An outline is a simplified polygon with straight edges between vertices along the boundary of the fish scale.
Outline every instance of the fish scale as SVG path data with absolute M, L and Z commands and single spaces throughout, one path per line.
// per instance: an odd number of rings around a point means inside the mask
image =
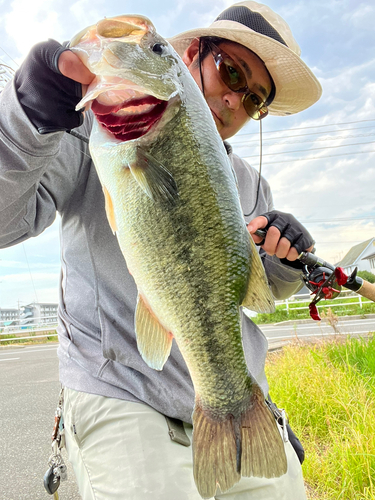
M 182 61 L 169 44 L 157 34 L 151 22 L 139 15 L 103 20 L 88 29 L 89 36 L 76 37 L 71 48 L 98 78 L 78 106 L 95 103 L 104 96 L 103 103 L 92 107 L 101 111 L 94 123 L 90 139 L 90 151 L 104 190 L 108 220 L 116 235 L 127 265 L 138 287 L 138 300 L 135 322 L 138 348 L 145 362 L 160 371 L 167 361 L 174 338 L 188 367 L 194 386 L 196 399 L 193 415 L 193 446 L 194 478 L 200 495 L 205 499 L 214 496 L 218 485 L 223 493 L 239 481 L 241 474 L 274 477 L 286 473 L 286 457 L 279 431 L 260 389 L 249 373 L 242 348 L 240 307 L 244 305 L 257 311 L 272 311 L 273 303 L 258 253 L 246 228 L 231 165 L 209 109 L 199 89 Z M 136 115 L 147 132 L 132 141 L 126 133 L 119 141 L 110 125 L 116 123 L 116 130 L 127 130 L 126 118 L 137 127 Z M 117 114 L 122 109 L 133 109 L 149 101 L 154 106 L 131 117 Z M 123 104 L 118 102 L 122 91 L 127 97 Z M 108 105 L 114 95 L 113 106 Z M 157 105 L 158 100 L 168 105 Z M 151 50 L 156 43 L 158 51 Z

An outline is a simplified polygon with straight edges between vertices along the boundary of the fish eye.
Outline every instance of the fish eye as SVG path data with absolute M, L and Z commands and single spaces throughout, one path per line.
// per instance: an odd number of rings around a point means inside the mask
M 161 55 L 163 53 L 164 45 L 159 43 L 157 43 L 152 46 L 152 51 L 159 55 Z

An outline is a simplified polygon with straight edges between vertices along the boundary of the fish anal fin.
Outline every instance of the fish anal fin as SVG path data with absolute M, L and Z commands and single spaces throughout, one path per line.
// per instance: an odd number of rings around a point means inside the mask
M 129 167 L 136 181 L 149 198 L 155 201 L 160 201 L 165 202 L 171 205 L 175 205 L 178 198 L 178 189 L 175 181 L 171 173 L 157 160 L 153 156 L 142 149 L 141 147 L 137 147 L 135 151 L 134 157 L 129 163 Z
M 273 313 L 275 310 L 275 304 L 268 283 L 264 268 L 259 255 L 252 238 L 249 233 L 249 237 L 251 248 L 251 268 L 250 275 L 245 296 L 241 305 L 253 311 L 261 313 Z
M 172 347 L 173 335 L 161 325 L 158 319 L 154 314 L 142 296 L 143 295 L 139 295 L 136 311 L 135 320 L 135 326 L 138 350 L 146 363 L 152 368 L 156 370 L 161 370 L 168 358 Z
M 117 232 L 117 226 L 115 218 L 114 208 L 111 196 L 105 186 L 103 186 L 103 190 L 105 199 L 105 209 L 107 217 L 109 223 L 113 233 Z
M 284 445 L 274 417 L 264 401 L 264 397 L 259 387 L 254 385 L 254 393 L 249 399 L 249 404 L 236 419 L 231 413 L 219 420 L 212 417 L 212 414 L 204 410 L 197 399 L 193 415 L 193 465 L 195 482 L 200 495 L 204 498 L 214 498 L 218 486 L 223 494 L 240 480 L 241 476 L 272 477 L 279 477 L 287 472 L 287 462 Z

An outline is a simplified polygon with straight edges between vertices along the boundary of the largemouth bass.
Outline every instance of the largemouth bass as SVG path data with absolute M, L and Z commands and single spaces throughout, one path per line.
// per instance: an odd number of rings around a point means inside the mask
M 240 306 L 269 313 L 274 307 L 260 258 L 244 222 L 235 179 L 229 159 L 208 106 L 185 65 L 169 44 L 157 34 L 151 22 L 142 16 L 121 16 L 103 20 L 81 32 L 71 41 L 71 48 L 96 77 L 77 109 L 90 105 L 95 117 L 90 143 L 90 151 L 104 190 L 107 218 L 116 236 L 130 272 L 135 280 L 139 293 L 135 321 L 138 348 L 145 362 L 154 369 L 161 370 L 168 358 L 174 338 L 191 373 L 196 396 L 193 418 L 193 446 L 194 478 L 202 498 L 213 498 L 218 486 L 223 493 L 245 476 L 278 477 L 286 472 L 287 466 L 283 443 L 273 416 L 265 403 L 263 392 L 249 374 L 242 347 L 240 316 Z

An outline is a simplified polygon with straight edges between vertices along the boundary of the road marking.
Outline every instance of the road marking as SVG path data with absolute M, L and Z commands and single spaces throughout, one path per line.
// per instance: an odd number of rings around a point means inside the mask
M 7 359 L 1 359 L 0 361 L 4 361 L 17 360 L 21 358 L 9 358 Z
M 26 353 L 43 352 L 53 350 L 57 350 L 58 347 L 51 348 L 49 347 L 50 348 L 38 349 L 27 350 L 22 349 L 22 351 L 9 351 L 5 353 L 0 353 L 0 357 L 1 356 L 7 355 L 15 353 L 20 354 Z
M 299 330 L 315 328 L 331 328 L 331 325 L 327 325 L 313 324 L 315 323 L 303 326 L 301 326 L 298 324 L 282 326 L 272 325 L 274 326 L 264 326 L 260 324 L 258 324 L 258 328 L 259 326 L 263 331 L 278 330 L 287 330 L 294 329 L 296 326 L 297 330 Z M 343 322 L 337 324 L 338 328 L 342 328 L 348 326 L 352 326 L 356 325 L 358 326 L 362 326 L 365 324 L 362 322 L 347 322 L 349 323 Z M 373 323 L 373 319 L 370 324 L 371 326 Z
M 338 336 L 342 335 L 359 334 L 366 334 L 370 333 L 366 330 L 367 331 L 353 332 L 345 332 L 333 333 L 335 332 L 329 333 L 322 333 L 318 335 L 317 335 L 313 333 L 309 334 L 307 333 L 299 335 L 282 336 L 274 337 L 266 337 L 268 341 L 270 341 L 276 339 L 286 339 L 293 338 L 297 340 L 298 340 L 299 337 L 314 337 L 319 338 L 319 336 Z

